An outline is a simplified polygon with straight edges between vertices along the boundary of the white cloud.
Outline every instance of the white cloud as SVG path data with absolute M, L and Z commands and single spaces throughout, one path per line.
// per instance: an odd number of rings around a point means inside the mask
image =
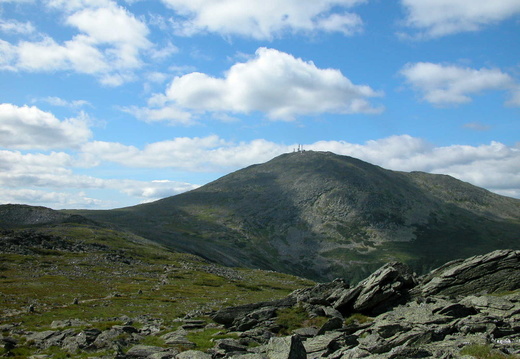
M 33 102 L 38 102 L 40 101 L 45 102 L 51 105 L 59 107 L 66 107 L 77 108 L 89 105 L 91 105 L 88 101 L 82 100 L 72 100 L 70 101 L 60 98 L 61 97 L 49 96 L 47 97 L 36 99 L 34 99 Z
M 520 86 L 518 86 L 511 91 L 510 98 L 506 103 L 506 105 L 514 107 L 520 107 Z
M 1 192 L 0 197 L 0 203 L 6 204 L 6 203 L 40 205 L 57 209 L 62 209 L 93 208 L 105 207 L 106 203 L 104 201 L 88 197 L 82 192 L 73 193 L 28 189 L 8 189 Z
M 463 127 L 471 130 L 478 131 L 486 131 L 490 130 L 491 126 L 484 124 L 476 122 L 470 122 L 472 123 L 467 123 L 463 125 Z
M 10 104 L 0 104 L 0 146 L 5 148 L 20 149 L 49 149 L 75 147 L 85 142 L 90 138 L 92 134 L 88 126 L 88 122 L 84 115 L 77 118 L 72 118 L 61 121 L 50 113 L 42 111 L 36 107 L 24 106 L 20 107 Z
M 171 125 L 186 125 L 186 126 L 195 124 L 196 120 L 193 118 L 192 114 L 179 108 L 174 105 L 169 105 L 159 108 L 141 108 L 134 106 L 122 108 L 123 111 L 131 114 L 137 118 L 146 122 L 156 122 L 167 121 Z
M 91 190 L 110 192 L 119 192 L 132 198 L 133 204 L 137 201 L 150 201 L 181 193 L 199 187 L 189 183 L 166 180 L 141 181 L 126 179 L 103 179 L 90 176 L 76 174 L 73 169 L 84 163 L 63 152 L 53 152 L 49 154 L 34 154 L 15 151 L 0 150 L 0 199 L 0 203 L 25 203 L 49 206 L 55 208 L 112 207 L 116 207 L 121 204 L 109 199 L 114 195 L 109 195 L 102 200 L 93 198 L 83 192 Z
M 12 202 L 48 205 L 53 208 L 95 207 L 102 208 L 121 206 L 121 196 L 116 199 L 114 193 L 124 193 L 124 204 L 150 201 L 184 192 L 199 187 L 193 184 L 166 179 L 159 179 L 146 181 L 133 179 L 101 178 L 78 174 L 75 169 L 89 165 L 93 167 L 108 165 L 117 172 L 117 165 L 144 170 L 148 174 L 150 168 L 165 169 L 183 173 L 206 172 L 218 174 L 228 173 L 252 164 L 265 162 L 283 153 L 292 152 L 296 144 L 286 145 L 261 139 L 245 142 L 227 141 L 215 135 L 201 138 L 175 138 L 171 140 L 152 143 L 142 148 L 115 143 L 97 141 L 87 143 L 81 148 L 79 158 L 63 152 L 53 152 L 49 154 L 35 154 L 0 150 L 0 203 Z M 436 146 L 422 139 L 404 135 L 400 135 L 356 144 L 343 141 L 321 141 L 304 145 L 305 150 L 331 151 L 338 154 L 347 155 L 393 170 L 406 171 L 423 171 L 433 173 L 448 174 L 457 178 L 505 195 L 520 197 L 520 146 L 508 146 L 498 142 L 476 146 L 462 145 Z
M 59 43 L 49 36 L 43 35 L 39 41 L 21 41 L 17 44 L 12 44 L 4 41 L 0 42 L 0 69 L 14 71 L 50 72 L 55 71 L 72 71 L 96 76 L 103 85 L 116 86 L 134 79 L 133 71 L 144 66 L 141 58 L 144 50 L 150 50 L 150 54 L 163 55 L 172 51 L 171 46 L 163 51 L 154 49 L 152 44 L 147 38 L 149 32 L 147 26 L 124 8 L 117 6 L 113 1 L 72 1 L 59 10 L 69 12 L 65 19 L 66 24 L 77 29 L 79 33 L 63 43 Z M 46 5 L 57 8 L 64 2 L 60 0 L 51 0 Z
M 439 37 L 456 33 L 479 30 L 486 26 L 496 23 L 520 14 L 520 2 L 516 0 L 469 1 L 465 0 L 401 0 L 401 4 L 405 9 L 407 13 L 406 24 L 420 31 L 419 36 L 435 37 Z
M 171 168 L 179 170 L 198 172 L 224 172 L 237 169 L 250 164 L 268 160 L 282 153 L 291 151 L 293 147 L 277 144 L 260 139 L 249 142 L 242 142 L 238 143 L 226 141 L 215 135 L 199 138 L 180 137 L 167 141 L 155 142 L 140 149 L 134 146 L 129 146 L 118 143 L 96 141 L 85 144 L 82 149 L 86 162 L 99 164 L 104 161 L 120 164 L 128 167 L 141 168 Z
M 422 94 L 422 99 L 435 105 L 460 104 L 471 102 L 471 95 L 475 95 L 485 91 L 498 90 L 505 90 L 514 91 L 518 86 L 512 77 L 498 69 L 475 69 L 451 65 L 446 65 L 422 62 L 407 65 L 400 72 L 411 86 Z M 514 105 L 515 100 L 508 102 Z
M 311 32 L 315 31 L 340 32 L 349 36 L 362 30 L 362 20 L 356 15 L 345 11 L 358 4 L 366 2 L 365 0 L 251 0 L 247 1 L 233 0 L 223 0 L 219 1 L 207 0 L 161 0 L 168 6 L 176 11 L 178 15 L 183 16 L 185 20 L 178 22 L 178 31 L 186 36 L 201 32 L 213 32 L 225 35 L 237 35 L 259 39 L 270 39 L 285 32 Z M 340 12 L 332 12 L 333 9 Z
M 175 122 L 179 121 L 179 112 L 191 111 L 195 113 L 212 112 L 226 112 L 234 114 L 242 113 L 247 114 L 258 111 L 266 114 L 271 120 L 293 120 L 296 116 L 326 113 L 380 113 L 382 108 L 372 106 L 368 99 L 382 94 L 365 85 L 355 85 L 337 69 L 320 69 L 313 63 L 296 58 L 289 54 L 272 49 L 261 48 L 256 51 L 256 56 L 246 62 L 234 64 L 225 74 L 225 78 L 217 78 L 198 72 L 176 77 L 168 87 L 165 94 L 156 95 L 150 99 L 149 105 L 159 108 L 136 111 L 138 117 L 143 118 L 149 112 L 149 120 L 168 120 L 167 112 L 172 111 L 174 115 L 171 119 Z
M 141 198 L 143 202 L 148 202 L 171 196 L 201 187 L 200 186 L 188 183 L 166 180 L 154 180 L 149 182 L 125 180 L 120 181 L 116 180 L 112 180 L 113 186 L 118 185 L 122 192 L 130 196 Z
M 357 144 L 340 141 L 321 141 L 304 145 L 306 150 L 328 151 L 357 158 L 389 169 L 401 171 L 422 171 L 432 173 L 447 174 L 459 179 L 496 192 L 520 198 L 520 146 L 507 146 L 498 142 L 477 146 L 457 145 L 438 147 L 422 139 L 405 135 L 369 141 L 362 144 Z M 283 153 L 292 151 L 297 145 L 284 145 L 260 139 L 248 142 L 228 142 L 216 136 L 201 138 L 177 138 L 173 140 L 154 143 L 142 149 L 113 143 L 97 142 L 86 144 L 84 151 L 100 160 L 118 163 L 130 167 L 159 168 L 172 168 L 178 170 L 198 172 L 202 171 L 224 173 L 242 168 L 252 164 L 265 162 Z
M 20 34 L 30 34 L 36 31 L 35 30 L 35 29 L 31 22 L 25 22 L 23 23 L 16 20 L 8 20 L 0 19 L 0 32 Z
M 498 142 L 492 142 L 487 145 L 472 146 L 464 145 L 454 145 L 442 147 L 437 147 L 421 139 L 405 135 L 370 141 L 363 144 L 355 144 L 339 141 L 323 141 L 305 146 L 309 149 L 331 151 L 340 154 L 352 156 L 383 167 L 388 169 L 404 171 L 421 171 L 440 174 L 447 174 L 459 179 L 490 190 L 499 193 L 520 198 L 520 146 L 507 146 Z
M 88 8 L 101 8 L 111 6 L 114 2 L 111 0 L 43 0 L 48 7 L 57 9 L 62 11 L 71 12 Z
M 478 146 L 458 145 L 438 147 L 422 139 L 404 135 L 369 141 L 362 144 L 356 144 L 343 141 L 321 141 L 303 145 L 306 150 L 329 151 L 339 154 L 351 156 L 388 169 L 403 171 L 422 171 L 431 173 L 446 174 L 496 192 L 520 198 L 520 146 L 507 146 L 498 142 Z M 297 144 L 285 145 L 259 139 L 247 142 L 238 142 L 225 141 L 216 135 L 203 138 L 177 138 L 172 140 L 153 143 L 141 149 L 116 143 L 92 142 L 85 145 L 83 149 L 84 154 L 98 160 L 98 164 L 105 161 L 136 168 L 167 168 L 181 171 L 227 173 L 253 164 L 267 161 L 283 153 L 292 152 Z

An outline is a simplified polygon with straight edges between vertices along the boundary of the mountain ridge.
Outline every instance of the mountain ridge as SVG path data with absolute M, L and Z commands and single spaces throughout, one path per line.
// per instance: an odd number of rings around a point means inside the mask
M 95 221 L 110 223 L 162 244 L 166 247 L 195 254 L 224 265 L 250 267 L 279 271 L 322 281 L 340 277 L 358 281 L 387 261 L 399 260 L 407 263 L 420 272 L 425 272 L 450 260 L 484 253 L 494 249 L 520 248 L 520 200 L 501 196 L 446 175 L 388 170 L 357 159 L 328 152 L 305 151 L 283 154 L 265 163 L 253 165 L 226 175 L 197 189 L 150 203 L 108 211 L 73 211 Z

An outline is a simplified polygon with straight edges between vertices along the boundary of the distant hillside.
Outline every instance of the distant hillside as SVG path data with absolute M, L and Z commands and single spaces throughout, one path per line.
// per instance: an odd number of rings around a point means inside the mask
M 423 272 L 455 258 L 463 258 L 501 248 L 520 248 L 520 200 L 504 197 L 444 175 L 436 175 L 418 172 L 409 173 L 392 171 L 349 157 L 328 153 L 308 151 L 281 155 L 266 163 L 249 167 L 230 174 L 195 190 L 148 204 L 108 211 L 82 211 L 76 212 L 96 221 L 109 222 L 174 249 L 196 254 L 225 265 L 255 267 L 289 273 L 318 280 L 328 280 L 339 276 L 353 280 L 360 279 L 386 262 L 396 260 L 404 261 Z
M 6 204 L 4 205 L 0 205 L 0 228 L 18 228 L 34 226 L 39 226 L 48 224 L 69 223 L 90 223 L 95 223 L 79 215 L 73 215 L 53 210 L 49 208 L 38 206 L 32 206 L 20 204 Z
M 29 212 L 35 218 L 46 218 L 47 224 L 34 224 L 34 220 L 25 219 L 31 225 L 9 225 L 13 229 L 0 228 L 0 321 L 5 329 L 9 323 L 13 327 L 23 324 L 25 329 L 42 331 L 43 327 L 51 330 L 55 321 L 81 322 L 87 320 L 103 327 L 102 323 L 123 324 L 131 317 L 146 321 L 149 316 L 171 324 L 176 318 L 200 311 L 213 310 L 226 306 L 284 297 L 293 290 L 311 285 L 311 281 L 293 276 L 268 271 L 229 268 L 208 262 L 194 255 L 176 252 L 131 233 L 90 224 L 58 222 L 71 217 L 47 208 L 18 205 L 0 206 L 0 213 L 11 219 L 25 220 L 18 215 Z M 2 356 L 4 342 L 0 341 L 0 356 Z M 16 358 L 28 358 L 28 354 Z M 50 223 L 51 218 L 59 220 Z

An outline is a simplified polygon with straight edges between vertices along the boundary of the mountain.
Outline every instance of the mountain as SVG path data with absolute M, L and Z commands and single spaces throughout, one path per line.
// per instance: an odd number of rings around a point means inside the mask
M 501 196 L 447 176 L 415 172 L 406 173 L 388 170 L 351 157 L 325 152 L 304 151 L 281 155 L 264 164 L 254 165 L 230 174 L 195 190 L 154 202 L 115 210 L 74 212 L 96 221 L 109 223 L 176 250 L 192 253 L 228 266 L 254 267 L 288 273 L 322 281 L 340 277 L 358 281 L 388 261 L 398 260 L 406 263 L 419 272 L 425 272 L 452 259 L 463 258 L 503 248 L 520 248 L 520 200 Z

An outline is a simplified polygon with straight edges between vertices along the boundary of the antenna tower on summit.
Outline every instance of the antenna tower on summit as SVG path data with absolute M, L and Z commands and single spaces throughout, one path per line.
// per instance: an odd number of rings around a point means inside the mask
M 296 149 L 293 149 L 293 153 L 294 152 L 302 153 L 305 152 L 304 147 L 303 149 L 303 145 L 299 144 L 298 145 Z

